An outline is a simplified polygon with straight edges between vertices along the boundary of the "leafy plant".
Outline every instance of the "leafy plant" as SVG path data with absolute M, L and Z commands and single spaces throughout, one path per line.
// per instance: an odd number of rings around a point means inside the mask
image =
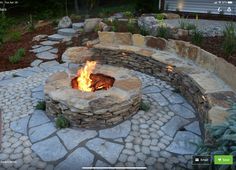
M 150 109 L 150 105 L 147 103 L 146 103 L 142 100 L 140 104 L 140 110 L 147 111 Z
M 189 23 L 186 25 L 186 29 L 189 30 L 195 30 L 196 29 L 196 25 L 194 24 Z
M 37 105 L 36 104 L 36 109 L 39 110 L 46 110 L 46 105 L 45 101 L 39 101 Z
M 113 20 L 109 23 L 111 24 L 111 28 L 113 32 L 117 32 L 118 30 L 118 21 L 117 20 Z
M 186 21 L 185 23 L 184 19 L 181 19 L 177 22 L 179 22 L 179 25 L 181 29 L 185 29 L 186 25 Z
M 128 24 L 127 22 L 127 26 L 128 32 L 134 33 L 136 28 L 135 23 L 132 19 L 129 19 Z
M 25 49 L 23 48 L 19 48 L 21 49 L 18 49 L 16 53 L 12 56 L 9 57 L 9 61 L 14 64 L 19 62 L 25 55 Z
M 12 24 L 13 26 L 14 22 L 11 18 L 8 18 L 4 16 L 2 17 L 0 17 L 0 44 L 2 44 L 5 38 L 6 34 L 8 30 L 11 26 Z
M 206 155 L 234 155 L 232 156 L 236 157 L 236 111 L 235 103 L 234 105 L 234 109 L 232 109 L 230 114 L 229 115 L 229 116 L 224 123 L 215 125 L 206 125 L 206 128 L 212 138 L 213 143 L 211 144 L 200 144 L 198 149 L 197 154 Z M 216 169 L 229 169 L 233 168 L 234 165 L 230 166 L 231 165 L 224 166 L 220 165 L 222 166 L 217 166 Z
M 149 35 L 148 31 L 143 27 L 140 27 L 139 30 L 140 34 L 144 36 Z
M 162 14 L 157 14 L 155 18 L 158 20 L 163 20 L 165 16 Z
M 56 120 L 56 127 L 61 129 L 62 128 L 66 128 L 70 127 L 70 122 L 63 116 L 61 115 L 57 117 Z
M 191 36 L 191 42 L 196 45 L 198 45 L 198 46 L 202 44 L 203 38 L 203 33 L 202 32 L 198 30 L 194 30 L 192 35 Z
M 133 13 L 129 11 L 126 11 L 124 12 L 123 13 L 126 18 L 133 18 L 134 17 Z
M 179 19 L 179 24 L 181 29 L 190 30 L 195 30 L 196 29 L 196 25 L 191 23 L 189 23 L 183 19 L 181 19 L 180 21 Z M 197 21 L 197 16 L 196 19 Z
M 15 41 L 13 42 L 18 41 L 21 39 L 21 33 L 18 31 L 9 31 L 11 32 L 7 33 L 4 39 L 4 42 L 9 41 Z
M 157 36 L 160 37 L 165 38 L 166 39 L 170 37 L 170 32 L 169 28 L 164 25 L 162 25 L 158 27 L 157 32 Z
M 230 23 L 226 25 L 224 30 L 223 32 L 224 36 L 223 45 L 223 49 L 226 54 L 231 55 L 236 49 L 236 30 L 235 26 L 236 28 L 235 24 L 231 23 Z

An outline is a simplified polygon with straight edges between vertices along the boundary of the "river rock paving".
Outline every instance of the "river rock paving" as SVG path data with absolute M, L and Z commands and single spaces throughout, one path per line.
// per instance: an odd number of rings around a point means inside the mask
M 145 166 L 148 170 L 171 169 L 178 166 L 178 169 L 191 169 L 191 156 L 197 149 L 191 142 L 201 142 L 201 133 L 196 113 L 183 97 L 176 93 L 174 89 L 163 81 L 145 74 L 135 71 L 132 72 L 141 79 L 143 90 L 142 98 L 145 103 L 149 103 L 150 107 L 148 111 L 139 111 L 128 120 L 121 123 L 113 127 L 99 130 L 75 128 L 57 129 L 54 120 L 47 116 L 44 110 L 37 110 L 36 106 L 40 100 L 44 100 L 43 87 L 47 78 L 52 74 L 59 71 L 67 71 L 66 64 L 53 63 L 55 64 L 45 64 L 44 67 L 38 67 L 28 68 L 4 72 L 0 72 L 0 85 L 5 84 L 0 89 L 0 105 L 3 115 L 3 126 L 2 147 L 0 155 L 1 164 L 0 169 L 46 169 L 50 170 L 54 169 L 63 170 L 65 169 L 78 170 L 85 166 Z M 20 81 L 14 81 L 17 77 Z M 3 82 L 8 80 L 8 84 Z M 32 71 L 37 74 L 31 74 Z

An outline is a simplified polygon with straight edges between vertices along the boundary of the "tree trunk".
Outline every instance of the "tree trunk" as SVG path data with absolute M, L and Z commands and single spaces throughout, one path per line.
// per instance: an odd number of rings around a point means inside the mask
M 79 12 L 78 0 L 74 0 L 75 12 L 77 15 Z

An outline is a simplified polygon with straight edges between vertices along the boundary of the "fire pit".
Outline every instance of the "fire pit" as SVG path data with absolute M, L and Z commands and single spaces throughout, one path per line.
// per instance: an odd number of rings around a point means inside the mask
M 122 68 L 106 65 L 96 65 L 96 62 L 87 62 L 85 66 L 77 71 L 78 70 L 70 70 L 75 76 L 71 78 L 67 73 L 63 72 L 56 73 L 49 77 L 50 78 L 46 81 L 45 88 L 46 110 L 49 115 L 57 116 L 61 114 L 71 122 L 72 126 L 88 128 L 105 128 L 116 124 L 128 119 L 132 115 L 136 113 L 139 108 L 141 97 L 141 82 L 138 78 L 134 76 L 130 70 Z

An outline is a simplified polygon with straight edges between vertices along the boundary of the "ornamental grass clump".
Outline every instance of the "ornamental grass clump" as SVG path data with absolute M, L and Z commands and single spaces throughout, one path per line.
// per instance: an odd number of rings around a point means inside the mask
M 223 44 L 223 48 L 224 52 L 228 55 L 232 55 L 236 50 L 236 25 L 232 23 L 230 23 L 226 25 L 224 30 L 223 33 L 224 37 Z

